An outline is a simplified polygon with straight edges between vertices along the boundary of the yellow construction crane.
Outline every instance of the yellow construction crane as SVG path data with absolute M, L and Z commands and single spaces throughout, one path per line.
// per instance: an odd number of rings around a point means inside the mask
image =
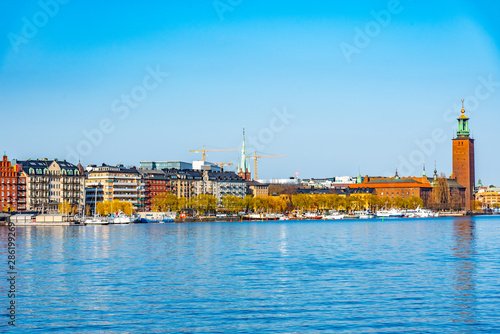
M 217 163 L 213 163 L 216 165 L 221 167 L 221 171 L 225 170 L 224 169 L 224 166 L 227 165 L 232 165 L 233 163 L 215 162 Z
M 247 156 L 247 158 L 254 158 L 254 163 L 255 171 L 254 180 L 257 180 L 257 162 L 259 158 L 276 157 L 286 157 L 286 155 L 262 155 L 258 156 L 256 152 L 255 153 L 253 156 Z
M 207 152 L 224 151 L 239 151 L 239 149 L 205 149 L 205 145 L 203 145 L 203 149 L 201 150 L 190 150 L 189 152 L 199 153 L 203 153 L 203 161 L 205 161 L 206 153 Z

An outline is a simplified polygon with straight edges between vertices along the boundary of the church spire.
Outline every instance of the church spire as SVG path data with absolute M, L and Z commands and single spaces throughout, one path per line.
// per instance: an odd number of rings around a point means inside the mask
M 246 152 L 245 133 L 245 129 L 243 126 L 243 140 L 241 152 L 240 168 L 241 172 L 245 173 L 248 172 L 248 169 L 246 156 Z

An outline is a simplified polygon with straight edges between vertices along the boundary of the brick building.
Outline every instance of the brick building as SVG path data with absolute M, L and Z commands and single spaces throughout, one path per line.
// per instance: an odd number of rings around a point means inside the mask
M 152 199 L 157 196 L 160 196 L 167 193 L 171 193 L 171 187 L 166 175 L 163 170 L 154 170 L 138 169 L 139 173 L 141 174 L 143 187 L 144 199 L 144 211 L 151 211 Z
M 397 173 L 394 177 L 371 177 L 366 176 L 363 178 L 359 177 L 360 183 L 350 185 L 348 189 L 348 193 L 364 192 L 374 194 L 379 196 L 393 198 L 399 197 L 406 198 L 417 196 L 423 200 L 424 206 L 428 206 L 431 201 L 432 191 L 438 184 L 438 179 L 437 170 L 434 170 L 434 174 L 431 178 L 426 176 L 425 169 L 422 177 L 399 177 Z M 466 188 L 457 182 L 457 178 L 453 176 L 449 178 L 445 178 L 449 193 L 449 197 L 457 200 L 461 207 L 465 207 L 466 195 Z
M 0 162 L 0 182 L 1 186 L 0 195 L 0 211 L 6 210 L 7 211 L 26 211 L 26 179 L 22 174 L 20 168 L 12 164 L 8 159 L 7 155 L 4 153 L 3 158 Z
M 426 176 L 418 177 L 404 177 L 400 178 L 397 173 L 394 177 L 380 177 L 372 179 L 366 175 L 361 183 L 353 184 L 349 185 L 349 190 L 365 189 L 370 192 L 379 196 L 393 198 L 400 197 L 405 198 L 414 197 L 418 197 L 422 199 L 425 205 L 427 204 L 430 198 L 432 190 L 432 184 Z
M 470 210 L 472 206 L 473 194 L 475 182 L 475 166 L 474 143 L 474 139 L 470 138 L 470 134 L 468 122 L 469 118 L 465 116 L 465 111 L 462 105 L 461 115 L 458 119 L 458 125 L 457 136 L 453 140 L 453 174 L 456 178 L 459 184 L 465 187 L 465 209 Z

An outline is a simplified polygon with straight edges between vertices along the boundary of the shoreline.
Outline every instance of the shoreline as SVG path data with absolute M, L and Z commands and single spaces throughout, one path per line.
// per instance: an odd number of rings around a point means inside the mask
M 134 225 L 157 224 L 171 224 L 194 223 L 205 223 L 228 222 L 258 222 L 273 221 L 277 222 L 298 221 L 324 221 L 328 219 L 293 218 L 284 220 L 268 218 L 251 219 L 231 218 L 213 218 L 188 218 L 176 219 L 172 222 L 160 223 L 141 223 L 119 224 L 109 224 L 106 226 L 113 225 Z M 367 219 L 353 218 L 338 219 L 343 221 L 360 220 L 364 221 L 377 220 L 383 221 L 388 220 L 394 221 L 409 219 L 447 218 L 473 217 L 478 216 L 500 216 L 500 214 L 484 213 L 476 213 L 460 214 L 456 213 L 454 214 L 449 214 L 436 217 L 396 217 L 392 218 L 384 217 L 376 217 Z M 88 226 L 96 226 L 98 225 L 82 224 L 72 221 L 67 222 L 22 222 L 15 225 L 19 227 L 34 226 L 45 226 L 49 227 L 62 226 L 73 226 L 77 227 Z M 8 226 L 8 221 L 0 221 L 0 226 Z

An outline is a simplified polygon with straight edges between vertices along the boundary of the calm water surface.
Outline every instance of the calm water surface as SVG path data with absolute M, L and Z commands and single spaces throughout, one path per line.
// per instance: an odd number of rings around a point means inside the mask
M 500 333 L 500 217 L 425 219 L 380 220 L 205 223 L 70 227 L 18 227 L 17 332 L 91 332 L 114 333 L 132 332 L 155 333 L 306 333 L 328 332 L 344 333 L 442 333 Z M 7 263 L 5 226 L 0 231 L 5 276 Z M 7 306 L 7 280 L 0 280 L 2 310 Z M 0 326 L 0 331 L 8 330 L 5 317 Z

